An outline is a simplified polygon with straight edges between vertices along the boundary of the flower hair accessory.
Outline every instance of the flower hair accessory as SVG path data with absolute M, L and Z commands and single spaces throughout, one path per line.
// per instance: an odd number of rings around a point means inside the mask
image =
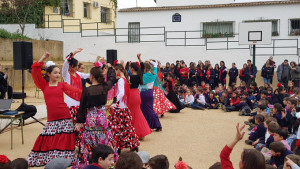
M 280 82 L 279 84 L 278 82 L 277 87 L 282 87 L 283 86 Z
M 97 62 L 93 65 L 98 68 L 102 68 L 103 66 L 104 65 L 100 62 Z
M 113 64 L 113 65 L 117 65 L 118 64 L 118 60 L 115 60 Z
M 0 155 L 0 163 L 5 164 L 10 160 L 6 157 L 8 156 L 2 155 Z
M 175 168 L 176 169 L 191 169 L 191 167 L 189 167 L 186 163 L 182 161 L 182 157 L 180 157 L 178 162 L 176 163 Z
M 137 64 L 140 69 L 141 67 L 139 62 L 138 62 L 135 63 Z

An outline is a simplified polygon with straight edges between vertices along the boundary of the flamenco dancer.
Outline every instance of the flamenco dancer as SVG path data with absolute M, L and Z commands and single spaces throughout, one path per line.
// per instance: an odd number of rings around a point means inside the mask
M 43 61 L 49 57 L 49 53 L 45 51 L 45 53 L 38 62 L 35 62 L 32 66 L 32 76 L 35 83 L 37 87 L 41 89 L 44 94 L 46 106 L 47 106 L 47 122 L 41 134 L 39 135 L 27 160 L 30 167 L 38 167 L 46 165 L 51 159 L 56 158 L 63 158 L 72 159 L 73 163 L 75 162 L 75 140 L 74 127 L 69 110 L 64 100 L 64 93 L 68 95 L 75 100 L 79 102 L 81 95 L 81 90 L 77 88 L 71 86 L 66 83 L 59 82 L 60 76 L 60 69 L 54 65 L 47 68 L 47 74 L 48 82 L 42 77 L 41 68 Z
M 167 83 L 167 93 L 168 91 L 167 97 L 176 107 L 176 108 L 169 111 L 172 113 L 178 113 L 184 108 L 182 104 L 180 102 L 174 90 L 175 84 L 174 85 L 174 81 L 173 79 L 175 78 L 173 74 L 171 73 L 169 73 L 167 77 L 165 79 Z
M 144 68 L 143 81 L 144 85 L 141 85 L 141 94 L 140 92 L 141 98 L 141 109 L 151 129 L 156 129 L 156 131 L 162 131 L 162 127 L 157 114 L 155 112 L 153 108 L 154 103 L 153 90 L 154 83 L 157 77 L 157 66 L 156 62 L 152 61 L 150 61 L 150 63 L 145 63 L 141 62 L 141 59 L 139 58 L 141 65 L 142 63 Z M 153 71 L 152 68 L 151 68 L 153 65 Z M 150 65 L 151 62 L 152 66 Z
M 127 106 L 129 100 L 130 92 L 130 87 L 128 83 L 128 76 L 127 72 L 122 65 L 118 64 L 113 68 L 115 68 L 117 77 L 119 77 L 119 79 L 115 87 L 116 104 L 113 105 L 109 118 L 109 125 L 112 131 L 113 136 L 114 140 L 116 143 L 115 148 L 117 149 L 118 153 L 119 154 L 120 154 L 122 149 L 126 148 L 130 148 L 133 151 L 138 151 L 138 147 L 140 143 L 136 134 L 135 129 L 132 124 L 132 117 L 130 112 Z
M 71 52 L 66 58 L 62 68 L 62 75 L 64 82 L 65 82 L 74 87 L 78 88 L 82 90 L 83 88 L 81 79 L 87 79 L 89 78 L 89 74 L 79 72 L 78 69 L 78 60 L 77 60 L 73 57 L 78 53 L 82 51 L 82 48 L 77 48 L 73 53 Z M 76 116 L 79 106 L 80 102 L 71 98 L 72 97 L 66 96 L 65 98 L 65 102 L 66 102 L 73 120 L 74 125 L 75 127 L 76 121 Z M 79 143 L 81 139 L 82 135 L 84 129 L 83 128 L 79 131 L 75 131 L 75 142 L 76 146 L 79 146 Z M 73 95 L 77 95 L 72 93 L 71 93 Z
M 115 70 L 111 68 L 108 69 L 107 74 L 107 82 L 105 82 L 105 78 L 103 74 L 101 69 L 103 65 L 99 65 L 99 67 L 95 67 L 90 70 L 90 80 L 92 83 L 92 85 L 83 90 L 77 115 L 77 122 L 75 126 L 75 130 L 80 130 L 84 126 L 83 136 L 80 143 L 78 155 L 79 165 L 72 167 L 75 168 L 83 168 L 90 163 L 87 162 L 92 156 L 92 149 L 99 144 L 104 144 L 113 147 L 113 140 L 111 131 L 108 125 L 105 107 L 108 91 L 113 87 L 116 77 Z
M 130 68 L 131 75 L 130 78 L 130 98 L 128 101 L 128 107 L 131 113 L 132 117 L 132 123 L 135 129 L 136 133 L 140 140 L 141 140 L 147 135 L 151 134 L 152 132 L 141 110 L 140 105 L 141 107 L 141 102 L 140 93 L 138 89 L 138 86 L 143 84 L 142 74 L 139 67 L 139 64 L 135 63 L 131 63 Z

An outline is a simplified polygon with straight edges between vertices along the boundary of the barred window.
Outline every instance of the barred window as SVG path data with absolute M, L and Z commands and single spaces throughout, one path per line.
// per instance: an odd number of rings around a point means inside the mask
M 128 43 L 140 43 L 140 23 L 138 22 L 129 22 L 128 25 Z

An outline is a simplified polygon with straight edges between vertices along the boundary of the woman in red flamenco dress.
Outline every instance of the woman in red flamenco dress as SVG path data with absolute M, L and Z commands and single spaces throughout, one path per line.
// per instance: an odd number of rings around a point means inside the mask
M 43 78 L 41 72 L 41 66 L 43 65 L 43 61 L 49 57 L 49 53 L 45 51 L 45 53 L 40 60 L 32 65 L 32 76 L 36 86 L 42 90 L 44 94 L 47 111 L 47 122 L 43 129 L 42 133 L 37 138 L 32 150 L 27 159 L 30 167 L 38 167 L 46 165 L 51 159 L 58 158 L 63 158 L 70 159 L 75 163 L 75 140 L 74 127 L 70 113 L 66 103 L 64 101 L 64 93 L 70 96 L 75 100 L 79 101 L 80 99 L 82 90 L 71 86 L 66 83 L 59 82 L 60 78 L 60 69 L 54 65 L 47 68 L 47 72 L 48 82 Z

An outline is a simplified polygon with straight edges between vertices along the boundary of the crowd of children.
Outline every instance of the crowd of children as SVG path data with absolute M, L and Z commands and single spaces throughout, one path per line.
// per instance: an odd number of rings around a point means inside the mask
M 239 111 L 239 115 L 250 117 L 244 124 L 249 125 L 249 135 L 245 143 L 251 145 L 256 149 L 246 150 L 242 153 L 242 169 L 251 168 L 264 169 L 266 162 L 277 169 L 284 165 L 286 157 L 294 153 L 300 156 L 300 132 L 299 128 L 300 110 L 299 106 L 300 89 L 295 87 L 293 82 L 288 83 L 288 89 L 279 83 L 274 90 L 270 82 L 258 87 L 254 81 L 257 72 L 256 67 L 252 65 L 250 59 L 239 74 L 234 62 L 228 72 L 223 60 L 213 68 L 209 61 L 190 64 L 188 69 L 183 61 L 171 65 L 167 63 L 166 67 L 162 68 L 160 63 L 153 60 L 142 62 L 140 53 L 138 56 L 139 62 L 132 63 L 128 62 L 126 67 L 116 61 L 113 65 L 98 61 L 88 74 L 78 72 L 78 61 L 73 57 L 83 49 L 79 48 L 67 56 L 62 72 L 64 82 L 59 82 L 60 70 L 56 65 L 46 68 L 47 79 L 43 78 L 40 70 L 44 60 L 50 55 L 46 52 L 40 60 L 32 65 L 32 76 L 35 83 L 44 93 L 48 117 L 48 122 L 36 142 L 27 160 L 30 167 L 60 164 L 49 160 L 55 158 L 64 158 L 70 160 L 68 164 L 75 168 L 98 169 L 107 169 L 116 162 L 116 169 L 126 169 L 127 165 L 137 166 L 135 168 L 168 169 L 169 165 L 167 157 L 162 154 L 149 159 L 149 155 L 140 152 L 136 155 L 140 141 L 153 130 L 159 132 L 162 128 L 158 115 L 163 116 L 165 112 L 178 113 L 185 107 L 202 110 L 209 109 L 221 109 L 225 112 Z M 225 146 L 221 153 L 221 168 L 232 168 L 229 156 L 233 148 L 244 136 L 243 130 L 245 126 L 239 127 L 238 124 L 236 138 L 230 143 Z M 82 79 L 89 78 L 90 87 L 83 86 Z M 229 86 L 225 86 L 227 74 L 229 75 Z M 249 160 L 257 160 L 254 168 Z M 276 64 L 269 58 L 269 67 Z M 237 87 L 237 79 L 240 75 L 241 83 Z M 130 148 L 129 152 L 120 152 L 125 148 Z M 79 149 L 78 153 L 74 152 L 76 145 Z M 64 92 L 68 97 L 64 100 Z M 9 159 L 2 162 L 9 163 Z M 292 164 L 289 160 L 285 163 Z M 61 138 L 63 142 L 58 142 Z

